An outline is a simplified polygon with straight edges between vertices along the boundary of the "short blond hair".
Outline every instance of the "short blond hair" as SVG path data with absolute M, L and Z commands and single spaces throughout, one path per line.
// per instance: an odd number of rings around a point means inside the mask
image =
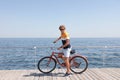
M 60 25 L 59 29 L 66 29 L 65 26 L 66 25 Z

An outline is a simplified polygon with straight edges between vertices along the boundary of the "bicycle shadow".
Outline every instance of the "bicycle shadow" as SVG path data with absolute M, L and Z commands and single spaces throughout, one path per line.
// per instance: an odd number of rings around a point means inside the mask
M 27 75 L 23 75 L 24 77 L 28 77 L 32 76 L 36 77 L 47 76 L 59 77 L 63 77 L 65 73 L 50 73 L 46 74 L 42 73 L 31 73 Z

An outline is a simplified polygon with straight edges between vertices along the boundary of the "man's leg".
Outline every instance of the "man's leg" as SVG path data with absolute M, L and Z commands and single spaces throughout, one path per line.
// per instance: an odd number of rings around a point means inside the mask
M 58 57 L 62 59 L 65 63 L 67 71 L 66 72 L 66 73 L 70 73 L 70 68 L 69 57 L 63 57 L 65 56 L 61 53 L 57 55 L 59 56 Z
M 66 73 L 70 73 L 70 68 L 69 57 L 65 57 L 65 62 L 67 71 L 66 72 Z
M 70 53 L 71 49 L 67 48 L 69 49 L 64 49 L 63 54 L 64 52 L 64 57 L 65 61 L 64 59 L 66 65 L 66 69 L 67 69 L 66 73 L 70 73 L 70 65 L 69 61 Z

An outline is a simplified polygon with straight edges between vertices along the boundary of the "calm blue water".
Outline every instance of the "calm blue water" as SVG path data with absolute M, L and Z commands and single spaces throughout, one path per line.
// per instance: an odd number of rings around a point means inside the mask
M 13 69 L 34 69 L 35 67 L 35 62 L 37 65 L 38 60 L 43 57 L 46 56 L 50 55 L 51 49 L 49 48 L 41 48 L 41 46 L 53 46 L 59 47 L 57 46 L 61 45 L 61 41 L 60 41 L 55 45 L 52 44 L 52 42 L 56 39 L 54 38 L 0 38 L 0 70 L 8 69 L 6 70 Z M 76 52 L 80 53 L 82 55 L 87 57 L 89 62 L 89 66 L 90 68 L 99 67 L 113 67 L 120 68 L 120 47 L 118 48 L 115 47 L 115 48 L 108 47 L 108 48 L 99 47 L 95 48 L 90 48 L 86 46 L 120 46 L 120 38 L 72 38 L 71 41 L 71 43 L 74 49 L 76 49 Z M 76 48 L 75 46 L 80 46 L 80 48 Z M 34 46 L 36 46 L 37 47 L 35 51 Z

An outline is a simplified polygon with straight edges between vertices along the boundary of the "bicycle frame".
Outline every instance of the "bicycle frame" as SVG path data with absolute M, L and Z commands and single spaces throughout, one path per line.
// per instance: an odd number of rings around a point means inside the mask
M 52 52 L 52 56 L 51 54 L 50 58 L 51 56 L 50 60 L 51 62 L 51 58 L 54 58 L 59 65 L 63 67 L 64 67 L 60 62 L 58 58 L 55 54 L 63 54 L 61 53 Z
M 64 67 L 66 66 L 62 65 L 62 62 L 61 64 L 58 58 L 60 58 L 55 55 L 56 54 L 62 54 L 63 56 L 63 53 L 52 52 L 52 55 L 49 56 L 51 57 L 49 62 L 48 65 L 50 62 L 52 57 L 53 58 L 54 58 L 59 65 L 63 67 Z M 75 55 L 71 57 L 70 57 L 69 61 L 70 60 L 75 57 L 78 56 L 80 56 L 84 58 L 88 61 L 87 58 L 78 54 L 76 55 Z

